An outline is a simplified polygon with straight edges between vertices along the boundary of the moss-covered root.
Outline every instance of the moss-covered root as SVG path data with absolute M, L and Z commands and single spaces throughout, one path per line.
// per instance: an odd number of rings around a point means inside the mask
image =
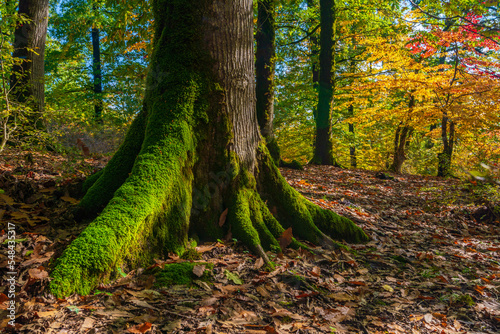
M 260 196 L 254 189 L 243 188 L 238 191 L 233 204 L 228 213 L 228 219 L 231 225 L 233 236 L 244 243 L 248 247 L 257 255 L 262 257 L 269 264 L 269 259 L 265 253 L 265 249 L 277 252 L 282 251 L 278 239 L 282 236 L 284 229 L 274 217 L 260 197 Z M 300 243 L 294 237 L 289 247 L 309 249 L 308 247 Z
M 100 282 L 105 281 L 117 267 L 129 263 L 135 266 L 148 262 L 160 252 L 181 252 L 187 244 L 189 223 L 192 203 L 192 187 L 193 181 L 192 168 L 194 163 L 192 155 L 196 147 L 191 122 L 195 100 L 197 95 L 197 85 L 186 78 L 185 83 L 176 85 L 158 97 L 173 107 L 168 110 L 160 105 L 151 109 L 148 135 L 144 139 L 143 146 L 126 181 L 121 185 L 103 211 L 62 254 L 51 274 L 52 280 L 50 284 L 51 291 L 57 296 L 64 296 L 73 293 L 87 294 Z
M 259 213 L 255 205 L 255 192 L 249 189 L 242 188 L 238 191 L 234 199 L 234 201 L 228 213 L 228 220 L 231 226 L 232 235 L 239 240 L 240 240 L 258 256 L 262 257 L 266 264 L 270 262 L 262 246 L 263 245 L 268 246 L 265 248 L 269 248 L 271 244 L 279 248 L 279 245 L 274 237 L 264 223 L 262 216 L 258 217 Z
M 335 244 L 330 237 L 336 240 L 343 240 L 355 243 L 368 241 L 369 237 L 365 234 L 363 230 L 354 224 L 353 222 L 330 211 L 322 209 L 313 204 L 308 201 L 287 183 L 287 182 L 281 175 L 269 155 L 265 146 L 261 145 L 259 148 L 259 170 L 258 179 L 259 191 L 268 204 L 276 214 L 277 219 L 281 222 L 284 227 L 292 227 L 295 236 L 317 244 L 328 246 L 334 246 Z
M 332 211 L 323 209 L 316 205 L 308 201 L 306 203 L 308 210 L 312 217 L 315 225 L 326 234 L 338 240 L 343 240 L 354 243 L 370 241 L 370 239 L 363 230 L 356 225 L 350 220 L 344 217 L 338 215 Z
M 141 148 L 144 137 L 144 133 L 146 118 L 146 112 L 142 111 L 134 120 L 123 143 L 103 170 L 93 175 L 87 179 L 83 186 L 83 190 L 85 195 L 80 202 L 77 211 L 78 215 L 85 216 L 90 216 L 96 213 L 104 207 L 111 199 L 115 191 L 124 183 L 132 169 L 135 160 Z

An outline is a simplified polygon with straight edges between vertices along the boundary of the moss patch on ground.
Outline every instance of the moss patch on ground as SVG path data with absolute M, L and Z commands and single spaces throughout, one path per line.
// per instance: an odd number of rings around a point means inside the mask
M 155 285 L 158 287 L 168 287 L 174 285 L 192 285 L 195 280 L 210 281 L 211 277 L 211 271 L 213 268 L 213 264 L 209 263 L 193 262 L 183 262 L 179 263 L 166 264 L 162 269 L 155 273 L 156 279 Z M 194 266 L 205 266 L 205 269 L 201 277 L 199 277 L 193 273 Z

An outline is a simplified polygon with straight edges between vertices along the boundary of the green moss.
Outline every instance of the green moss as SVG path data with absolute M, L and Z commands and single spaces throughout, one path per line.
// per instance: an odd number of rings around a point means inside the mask
M 133 121 L 129 130 L 123 143 L 103 170 L 93 175 L 87 179 L 83 186 L 83 190 L 85 194 L 79 204 L 79 214 L 88 216 L 98 212 L 110 201 L 114 193 L 123 183 L 127 178 L 132 169 L 135 159 L 141 148 L 144 136 L 144 132 L 146 120 L 146 112 L 142 111 Z
M 304 169 L 301 163 L 296 160 L 292 160 L 291 162 L 287 162 L 283 160 L 281 160 L 280 163 L 280 167 L 284 167 L 298 170 L 302 170 Z
M 102 168 L 101 170 L 87 177 L 82 186 L 82 193 L 85 194 L 86 194 L 89 189 L 102 175 L 104 170 Z
M 475 304 L 475 303 L 471 295 L 467 294 L 463 294 L 463 295 L 454 296 L 454 297 L 452 300 L 453 303 L 462 304 L 464 304 L 470 307 L 474 306 Z
M 182 253 L 180 257 L 181 259 L 190 260 L 200 260 L 202 257 L 201 253 L 199 253 L 196 249 L 189 247 L 191 248 L 188 248 Z
M 178 263 L 166 264 L 162 269 L 162 270 L 155 274 L 156 278 L 156 282 L 155 285 L 159 287 L 166 287 L 174 285 L 191 285 L 194 280 L 210 281 L 211 275 L 211 271 L 213 268 L 213 264 L 209 263 L 185 262 Z M 206 267 L 204 274 L 200 277 L 196 276 L 193 272 L 193 268 L 197 265 L 205 265 Z

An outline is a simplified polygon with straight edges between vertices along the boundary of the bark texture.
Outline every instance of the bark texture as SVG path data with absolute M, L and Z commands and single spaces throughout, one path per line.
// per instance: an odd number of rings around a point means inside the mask
M 259 134 L 255 105 L 253 38 L 253 13 L 251 0 L 204 0 L 195 2 L 187 0 L 154 0 L 155 24 L 154 48 L 143 109 L 134 122 L 124 143 L 102 173 L 89 179 L 86 185 L 87 193 L 80 203 L 80 210 L 91 211 L 106 206 L 101 213 L 72 243 L 58 260 L 52 274 L 51 291 L 59 297 L 76 292 L 87 295 L 98 283 L 111 279 L 118 268 L 130 268 L 150 263 L 152 259 L 170 252 L 180 253 L 187 247 L 189 234 L 197 234 L 200 239 L 217 239 L 229 233 L 246 244 L 256 255 L 268 261 L 265 249 L 279 249 L 278 239 L 286 227 L 292 227 L 294 235 L 314 243 L 332 247 L 336 244 L 330 237 L 353 242 L 368 241 L 366 234 L 349 220 L 311 204 L 292 188 L 280 174 Z M 227 220 L 219 225 L 219 218 L 227 209 Z M 294 239 L 291 247 L 301 247 L 300 243 Z
M 320 53 L 319 57 L 320 63 L 318 93 L 318 103 L 315 115 L 316 129 L 316 133 L 314 153 L 311 163 L 326 165 L 338 165 L 333 157 L 333 146 L 331 138 L 331 128 L 332 118 L 331 111 L 333 100 L 334 87 L 333 72 L 335 67 L 333 54 L 334 52 L 334 30 L 336 18 L 335 0 L 320 0 L 320 17 L 321 21 L 320 44 Z
M 274 100 L 275 49 L 275 0 L 260 0 L 258 3 L 258 13 L 256 39 L 256 87 L 257 101 L 256 105 L 257 115 L 261 134 L 269 143 L 273 138 Z
M 13 56 L 22 59 L 20 65 L 14 66 L 11 78 L 11 86 L 13 89 L 15 99 L 20 103 L 28 103 L 33 110 L 33 114 L 29 116 L 30 123 L 38 128 L 42 127 L 40 117 L 44 110 L 44 58 L 49 10 L 49 0 L 19 0 L 19 6 L 18 13 L 28 18 L 30 22 L 18 25 L 15 31 Z

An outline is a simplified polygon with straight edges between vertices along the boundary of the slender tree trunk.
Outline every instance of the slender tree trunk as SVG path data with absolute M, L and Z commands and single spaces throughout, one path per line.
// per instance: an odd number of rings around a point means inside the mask
M 100 45 L 100 29 L 94 24 L 91 32 L 93 56 L 92 61 L 93 86 L 94 98 L 94 117 L 97 122 L 102 122 L 103 101 L 102 98 L 102 75 L 101 68 Z M 97 14 L 98 9 L 96 4 L 93 4 L 93 11 Z
M 275 0 L 260 0 L 258 3 L 258 13 L 256 39 L 256 107 L 258 121 L 261 134 L 265 139 L 269 150 L 275 162 L 279 164 L 280 158 L 280 151 L 273 133 L 274 105 L 274 86 L 275 64 Z
M 355 139 L 355 133 L 354 126 L 353 122 L 348 124 L 348 129 L 351 134 L 352 141 L 351 145 L 349 149 L 350 153 L 350 162 L 351 168 L 357 168 L 356 146 Z M 350 74 L 354 74 L 356 69 L 355 65 L 355 61 L 353 57 L 350 63 Z M 349 117 L 353 117 L 354 115 L 354 105 L 351 103 L 348 108 L 348 113 Z M 355 39 L 353 37 L 352 41 L 354 45 Z
M 14 48 L 13 57 L 22 59 L 21 63 L 13 68 L 13 72 L 11 78 L 11 88 L 13 88 L 14 100 L 20 103 L 27 103 L 32 109 L 32 114 L 28 115 L 29 121 L 35 128 L 42 128 L 43 126 L 41 119 L 44 109 L 44 57 L 48 20 L 49 4 L 49 0 L 19 0 L 19 6 L 18 13 L 28 18 L 30 22 L 18 25 L 15 30 Z
M 329 236 L 355 242 L 368 240 L 366 234 L 350 221 L 310 203 L 291 187 L 280 174 L 260 136 L 255 106 L 252 0 L 154 0 L 155 27 L 154 46 L 143 109 L 131 126 L 124 143 L 100 175 L 91 179 L 86 194 L 80 203 L 80 211 L 95 211 L 104 205 L 104 210 L 71 244 L 58 260 L 52 274 L 51 289 L 58 297 L 76 292 L 86 294 L 99 283 L 109 279 L 117 268 L 126 266 L 130 268 L 151 263 L 153 258 L 172 252 L 180 253 L 187 247 L 189 234 L 196 234 L 203 239 L 221 238 L 230 233 L 270 264 L 264 249 L 279 249 L 278 240 L 286 228 L 291 227 L 295 236 L 329 247 L 336 245 Z M 291 247 L 305 247 L 293 238 Z M 219 218 L 224 211 L 228 217 L 221 223 Z
M 447 93 L 446 99 L 442 113 L 441 131 L 441 135 L 443 146 L 443 151 L 438 154 L 438 172 L 437 176 L 446 177 L 451 176 L 451 167 L 452 157 L 455 139 L 455 125 L 454 121 L 449 119 L 448 113 L 446 109 L 450 104 L 451 94 Z M 455 43 L 454 47 L 455 55 L 454 74 L 449 84 L 449 88 L 452 88 L 453 84 L 457 79 L 459 60 L 459 49 L 458 44 Z M 449 123 L 449 129 L 447 128 Z
M 331 111 L 333 101 L 334 83 L 334 76 L 333 72 L 335 67 L 333 54 L 335 42 L 334 39 L 335 33 L 334 29 L 336 22 L 336 9 L 334 0 L 320 0 L 321 23 L 322 27 L 320 34 L 320 65 L 318 102 L 316 114 L 316 133 L 314 153 L 311 163 L 326 165 L 338 165 L 333 157 L 333 147 L 331 137 L 331 122 L 332 118 Z
M 349 123 L 348 125 L 348 129 L 351 134 L 353 142 L 349 148 L 350 156 L 350 162 L 351 168 L 357 168 L 357 158 L 356 154 L 355 137 L 354 123 Z M 351 117 L 354 113 L 354 106 L 351 104 L 349 107 L 349 114 Z
M 310 41 L 310 55 L 312 66 L 311 65 L 312 71 L 312 80 L 314 88 L 317 89 L 318 84 L 319 80 L 319 65 L 317 59 L 317 58 L 319 54 L 319 45 L 318 38 L 316 34 L 312 34 L 309 39 Z M 314 0 L 307 0 L 307 4 L 308 8 L 313 8 L 316 6 Z M 311 24 L 312 28 L 313 24 Z
M 258 3 L 258 14 L 256 38 L 256 93 L 257 97 L 256 102 L 257 116 L 261 133 L 266 140 L 272 139 L 273 135 L 274 99 L 274 82 L 275 60 L 275 23 L 274 19 L 275 11 L 275 0 L 260 0 Z
M 441 134 L 443 146 L 443 151 L 438 154 L 438 171 L 437 176 L 444 177 L 451 176 L 451 164 L 454 145 L 455 137 L 455 126 L 454 122 L 449 120 L 446 112 L 443 113 L 441 128 Z
M 401 173 L 403 164 L 406 159 L 406 150 L 409 143 L 409 139 L 413 131 L 411 127 L 407 125 L 403 125 L 401 121 L 396 130 L 394 142 L 394 150 L 393 161 L 389 169 L 394 172 L 399 174 Z M 413 95 L 410 95 L 409 104 L 410 114 L 415 105 L 415 99 Z

